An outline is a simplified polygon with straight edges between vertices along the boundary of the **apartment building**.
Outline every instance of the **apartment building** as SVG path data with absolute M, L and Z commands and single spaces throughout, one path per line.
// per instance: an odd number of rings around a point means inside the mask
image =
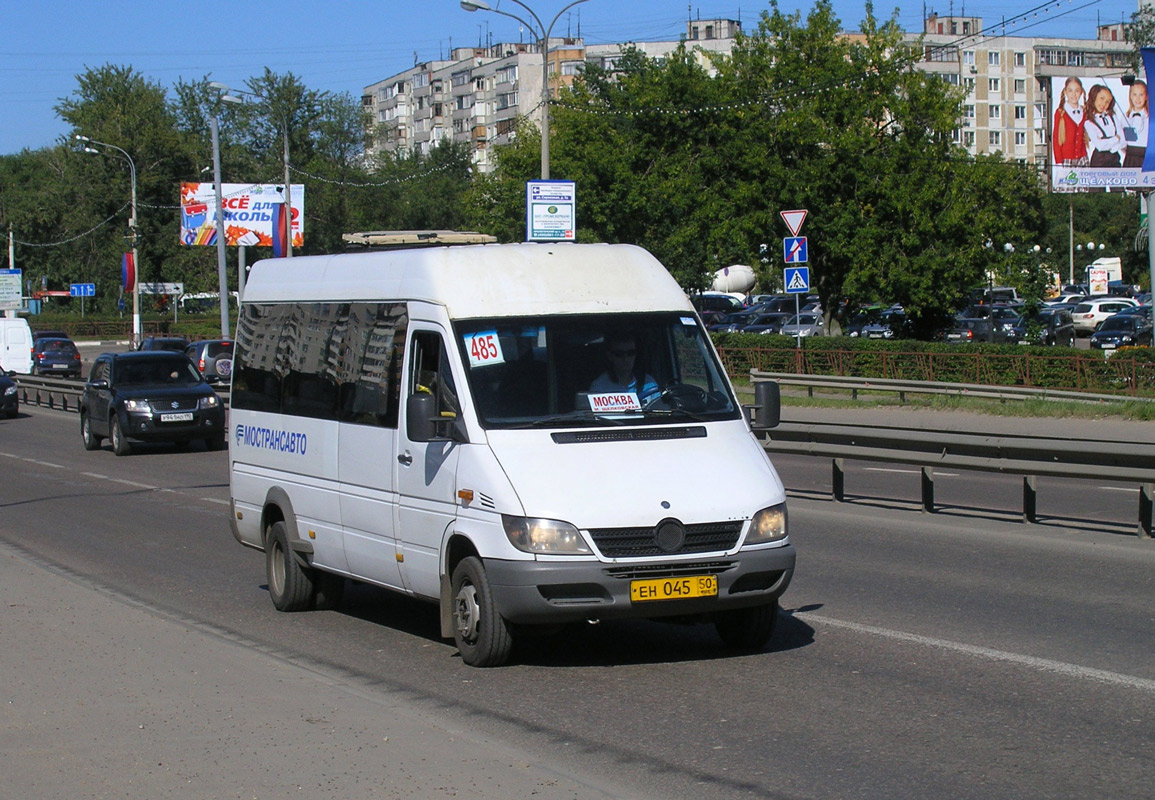
M 999 152 L 1016 161 L 1046 167 L 1049 142 L 1049 94 L 1052 77 L 1121 75 L 1128 71 L 1131 61 L 1131 45 L 1126 41 L 1123 24 L 1099 26 L 1097 39 L 1002 36 L 985 35 L 982 18 L 934 15 L 926 17 L 922 58 L 919 68 L 967 91 L 960 127 L 954 131 L 955 142 L 974 155 Z M 918 34 L 907 35 L 910 42 L 917 42 Z
M 918 67 L 968 91 L 959 127 L 954 132 L 955 141 L 973 155 L 1001 152 L 1007 157 L 1043 168 L 1047 165 L 1049 89 L 1051 76 L 1122 74 L 1128 70 L 1132 51 L 1121 24 L 1099 26 L 1096 39 L 994 36 L 985 31 L 982 18 L 931 14 L 925 18 L 923 34 L 908 34 L 907 40 L 915 45 L 922 36 L 922 58 Z M 496 43 L 484 48 L 455 48 L 446 60 L 426 62 L 365 88 L 362 100 L 375 122 L 373 152 L 427 152 L 444 139 L 471 143 L 475 165 L 482 171 L 493 170 L 493 148 L 510 141 L 521 116 L 541 125 L 542 55 L 536 43 Z M 585 62 L 611 69 L 627 47 L 634 46 L 653 58 L 664 58 L 683 42 L 694 51 L 702 66 L 709 68 L 707 53 L 729 54 L 742 23 L 729 19 L 687 20 L 686 34 L 680 41 L 632 42 L 586 46 L 582 38 L 550 37 L 545 61 L 550 95 L 570 85 Z

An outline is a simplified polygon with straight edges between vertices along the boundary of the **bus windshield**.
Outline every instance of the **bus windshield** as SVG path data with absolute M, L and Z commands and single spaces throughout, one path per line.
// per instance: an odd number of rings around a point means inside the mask
M 488 428 L 549 427 L 616 424 L 649 424 L 688 420 L 709 421 L 737 418 L 741 412 L 706 336 L 692 314 L 680 312 L 526 317 L 461 320 L 454 327 L 481 423 Z

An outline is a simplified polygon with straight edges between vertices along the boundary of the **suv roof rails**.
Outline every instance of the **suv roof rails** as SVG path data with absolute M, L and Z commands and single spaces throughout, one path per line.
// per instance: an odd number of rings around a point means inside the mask
M 495 236 L 470 231 L 434 230 L 412 230 L 408 231 L 369 231 L 343 234 L 342 239 L 346 242 L 348 250 L 372 249 L 389 249 L 407 247 L 415 247 L 498 243 Z

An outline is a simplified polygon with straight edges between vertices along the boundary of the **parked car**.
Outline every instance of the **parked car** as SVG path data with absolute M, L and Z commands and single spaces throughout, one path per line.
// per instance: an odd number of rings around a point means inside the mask
M 1053 298 L 1045 301 L 1044 305 L 1048 307 L 1052 307 L 1056 305 L 1076 305 L 1086 299 L 1086 295 L 1082 293 L 1062 293 Z
M 190 343 L 189 340 L 182 337 L 147 337 L 142 340 L 140 344 L 136 349 L 140 351 L 163 351 L 184 352 Z
M 182 444 L 201 438 L 210 450 L 220 450 L 226 445 L 225 415 L 221 400 L 186 355 L 162 350 L 101 354 L 94 363 L 80 400 L 81 434 L 86 450 L 96 450 L 104 438 L 110 438 L 116 456 L 131 454 L 131 439 L 146 441 L 170 441 Z
M 1033 315 L 1023 315 L 1016 321 L 1009 340 L 1022 345 L 1040 345 L 1073 347 L 1075 342 L 1075 330 L 1070 310 L 1059 307 L 1044 307 Z
M 712 332 L 722 332 L 731 333 L 739 331 L 755 317 L 758 316 L 758 312 L 751 309 L 741 311 L 716 317 L 707 325 L 707 329 Z
M 774 312 L 756 315 L 741 331 L 745 333 L 776 334 L 781 333 L 783 325 L 795 315 L 784 312 Z
M 886 311 L 877 322 L 866 325 L 860 334 L 861 338 L 876 339 L 882 339 L 903 338 L 909 331 L 909 321 L 905 312 L 895 311 Z
M 950 343 L 964 343 L 985 342 L 989 343 L 993 341 L 993 330 L 991 318 L 956 317 L 950 328 L 946 329 L 943 339 Z
M 40 376 L 49 375 L 57 375 L 72 378 L 79 378 L 81 373 L 81 356 L 75 344 L 68 338 L 34 338 L 32 350 L 32 375 Z
M 781 334 L 794 337 L 805 337 L 820 336 L 825 334 L 825 323 L 821 314 L 803 313 L 792 317 L 781 327 Z
M 880 307 L 873 307 L 860 310 L 851 316 L 849 320 L 843 325 L 843 333 L 848 336 L 853 337 L 861 337 L 864 328 L 868 325 L 878 322 L 883 317 L 884 309 Z
M 16 373 L 0 371 L 0 408 L 8 418 L 15 418 L 18 414 L 19 405 L 18 386 L 11 376 Z
M 1103 321 L 1090 338 L 1090 347 L 1094 349 L 1112 350 L 1124 346 L 1152 346 L 1152 328 L 1148 320 L 1138 315 L 1130 314 L 1117 314 Z
M 1104 320 L 1125 308 L 1139 305 L 1136 301 L 1129 298 L 1117 297 L 1098 297 L 1086 299 L 1073 309 L 1072 316 L 1077 334 L 1091 335 Z
M 220 383 L 229 381 L 232 373 L 233 353 L 233 344 L 232 340 L 213 339 L 193 342 L 186 348 L 185 353 L 199 369 L 209 383 Z

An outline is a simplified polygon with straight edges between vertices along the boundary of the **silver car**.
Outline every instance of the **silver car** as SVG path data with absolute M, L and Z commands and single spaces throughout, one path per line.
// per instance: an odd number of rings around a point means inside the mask
M 802 313 L 794 316 L 781 328 L 781 335 L 801 337 L 825 335 L 825 325 L 823 317 L 818 314 Z

